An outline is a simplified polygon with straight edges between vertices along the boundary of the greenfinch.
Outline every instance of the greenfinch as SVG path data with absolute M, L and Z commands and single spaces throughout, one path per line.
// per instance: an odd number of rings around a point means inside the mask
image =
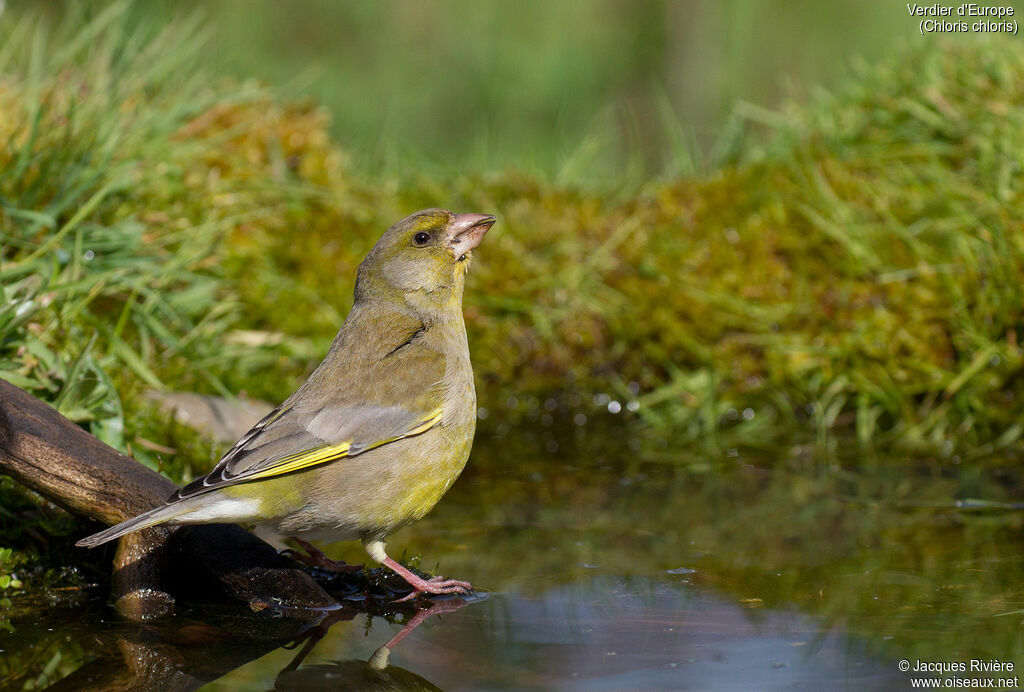
M 402 575 L 416 595 L 464 592 L 471 588 L 467 582 L 442 578 L 422 579 L 390 558 L 384 550 L 387 536 L 422 517 L 435 505 L 460 474 L 469 458 L 476 425 L 476 393 L 462 309 L 464 284 L 471 253 L 495 221 L 494 216 L 427 209 L 411 215 L 388 229 L 358 267 L 352 308 L 323 361 L 297 391 L 242 436 L 209 473 L 178 490 L 166 504 L 77 542 L 90 548 L 143 528 L 161 524 L 237 523 L 254 526 L 259 534 L 273 538 L 323 541 L 360 540 L 370 557 Z

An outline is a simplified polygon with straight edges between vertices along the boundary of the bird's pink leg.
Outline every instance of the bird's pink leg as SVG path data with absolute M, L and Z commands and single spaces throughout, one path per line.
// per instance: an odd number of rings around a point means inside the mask
M 381 562 L 400 576 L 412 586 L 413 592 L 395 602 L 402 602 L 418 597 L 421 593 L 436 594 L 469 593 L 472 587 L 468 582 L 452 579 L 448 579 L 438 576 L 424 580 L 389 557 L 385 557 Z
M 428 609 L 418 611 L 409 622 L 405 624 L 401 631 L 398 633 L 382 647 L 388 650 L 393 650 L 396 645 L 417 627 L 432 616 L 444 613 L 454 612 L 467 605 L 466 601 L 457 598 L 448 601 L 444 601 L 433 603 Z

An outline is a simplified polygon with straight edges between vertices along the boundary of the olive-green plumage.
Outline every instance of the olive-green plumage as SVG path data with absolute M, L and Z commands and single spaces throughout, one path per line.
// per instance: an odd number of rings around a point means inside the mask
M 264 533 L 315 540 L 361 539 L 372 557 L 393 567 L 383 550 L 385 536 L 425 515 L 460 474 L 468 458 L 475 430 L 476 397 L 461 304 L 469 254 L 494 222 L 491 216 L 430 209 L 411 215 L 388 230 L 362 262 L 357 275 L 354 304 L 323 362 L 294 394 L 248 432 L 224 456 L 210 474 L 180 489 L 165 505 L 80 541 L 78 545 L 94 546 L 154 524 L 235 522 L 255 525 Z M 463 582 L 415 581 L 399 569 L 418 591 L 447 592 Z

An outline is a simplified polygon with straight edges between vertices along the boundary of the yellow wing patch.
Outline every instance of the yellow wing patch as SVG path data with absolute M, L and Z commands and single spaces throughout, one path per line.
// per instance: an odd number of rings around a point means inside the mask
M 273 466 L 244 477 L 246 481 L 276 476 L 292 472 L 316 465 L 329 462 L 347 455 L 351 445 L 348 441 L 341 444 L 321 447 L 289 455 L 277 460 Z
M 436 424 L 440 420 L 442 413 L 442 409 L 439 408 L 434 410 L 430 417 L 425 420 L 421 425 L 416 427 L 397 438 L 390 440 L 382 441 L 372 446 L 375 447 L 393 440 L 420 434 L 428 430 Z
M 353 451 L 352 440 L 335 445 L 329 445 L 287 455 L 275 461 L 272 466 L 238 478 L 239 481 L 249 481 L 282 475 L 329 462 L 347 456 L 353 456 L 360 453 L 406 437 L 418 435 L 432 428 L 441 419 L 442 411 L 439 407 L 419 425 L 397 436 L 362 445 Z

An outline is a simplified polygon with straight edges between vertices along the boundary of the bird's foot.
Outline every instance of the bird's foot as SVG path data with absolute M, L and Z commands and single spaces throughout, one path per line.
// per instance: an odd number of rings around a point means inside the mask
M 363 565 L 350 565 L 342 561 L 336 561 L 329 558 L 320 550 L 308 542 L 293 537 L 292 540 L 302 548 L 307 554 L 291 549 L 286 549 L 281 553 L 294 560 L 310 567 L 316 567 L 337 574 L 355 574 L 363 569 Z
M 445 579 L 439 575 L 428 580 L 418 579 L 414 582 L 407 579 L 414 590 L 406 596 L 394 602 L 403 602 L 414 599 L 424 593 L 435 595 L 446 594 L 467 594 L 472 590 L 471 583 L 454 579 Z
M 436 576 L 429 579 L 423 579 L 389 557 L 382 563 L 391 569 L 404 579 L 413 589 L 411 593 L 395 602 L 405 602 L 416 598 L 423 593 L 434 595 L 462 593 L 469 593 L 472 588 L 471 583 L 454 579 L 446 579 L 440 576 Z

